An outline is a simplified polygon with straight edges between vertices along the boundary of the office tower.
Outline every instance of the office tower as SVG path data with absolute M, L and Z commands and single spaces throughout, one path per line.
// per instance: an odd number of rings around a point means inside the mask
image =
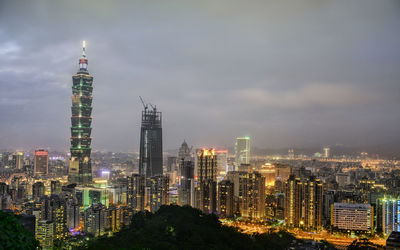
M 192 160 L 192 148 L 189 148 L 188 145 L 185 140 L 184 141 L 181 146 L 178 153 L 178 161 L 181 161 L 183 158 L 185 161 Z
M 322 226 L 322 212 L 323 190 L 323 185 L 321 181 L 314 176 L 311 176 L 308 180 L 303 183 L 304 207 L 305 208 L 304 215 L 304 226 L 309 229 L 320 229 Z
M 233 217 L 234 213 L 234 183 L 228 180 L 224 180 L 218 183 L 218 206 L 217 210 L 220 217 L 227 218 Z
M 162 113 L 158 111 L 156 107 L 149 104 L 151 106 L 151 110 L 143 101 L 144 109 L 142 112 L 141 130 L 140 137 L 140 144 L 139 167 L 139 174 L 144 175 L 146 179 L 150 177 L 163 174 L 163 159 L 162 136 Z
M 44 196 L 45 192 L 45 187 L 43 182 L 37 182 L 32 185 L 32 196 L 34 200 L 39 201 L 42 196 Z
M 295 177 L 294 175 L 290 175 L 286 182 L 285 187 L 285 208 L 284 212 L 285 216 L 285 221 L 286 225 L 293 227 L 299 227 L 302 221 L 302 216 L 303 188 L 303 184 L 300 179 Z
M 84 231 L 87 233 L 92 235 L 96 237 L 103 235 L 105 232 L 106 212 L 106 208 L 104 205 L 100 204 L 94 204 L 84 211 Z
M 182 206 L 187 205 L 192 205 L 192 201 L 194 189 L 194 165 L 193 161 L 189 158 L 185 157 L 187 158 L 181 158 L 179 165 L 179 174 L 180 172 L 178 187 L 178 204 Z
M 16 152 L 15 154 L 14 152 L 13 159 L 13 164 L 15 168 L 15 169 L 20 170 L 23 168 L 23 153 L 21 152 Z
M 261 173 L 255 172 L 251 172 L 241 176 L 241 181 L 239 182 L 241 194 L 239 196 L 240 210 L 242 217 L 251 219 L 255 219 L 259 220 L 265 218 L 265 177 L 260 174 Z
M 185 140 L 184 141 L 179 149 L 178 156 L 178 160 L 177 158 L 178 164 L 178 204 L 182 206 L 187 205 L 194 205 L 194 200 L 193 202 L 194 196 L 194 163 L 192 155 L 192 148 L 189 148 Z
M 324 149 L 323 147 L 323 157 L 325 158 L 329 158 L 330 156 L 330 148 L 329 147 L 325 147 Z
M 338 203 L 332 204 L 331 223 L 332 227 L 339 230 L 348 231 L 348 230 L 355 231 L 362 231 L 370 233 L 373 231 L 373 220 L 374 222 L 373 207 L 369 204 L 360 204 Z
M 132 207 L 133 210 L 137 212 L 142 211 L 144 210 L 144 206 L 145 186 L 145 181 L 144 176 L 142 176 L 138 174 L 133 174 L 132 176 L 128 176 L 127 202 L 128 206 Z
M 72 78 L 73 82 L 72 89 L 72 105 L 71 109 L 72 113 L 71 120 L 71 136 L 70 140 L 71 144 L 70 149 L 71 156 L 69 165 L 68 178 L 69 183 L 75 183 L 79 185 L 87 185 L 92 183 L 91 152 L 91 142 L 92 104 L 93 76 L 90 75 L 87 68 L 88 64 L 88 60 L 86 57 L 86 47 L 84 41 L 82 55 L 79 61 L 79 70 Z
M 167 176 L 163 176 L 161 175 L 159 176 L 155 176 L 151 177 L 148 179 L 150 188 L 150 210 L 151 212 L 155 212 L 159 209 L 161 205 L 168 205 L 169 203 L 169 180 Z
M 235 157 L 236 167 L 238 167 L 242 164 L 249 164 L 250 162 L 250 138 L 246 136 L 247 137 L 239 137 L 236 139 L 235 150 Z
M 260 170 L 259 171 L 265 178 L 266 182 L 266 186 L 271 186 L 271 187 L 275 186 L 275 182 L 277 177 L 276 174 L 276 169 L 274 164 L 268 163 L 266 163 L 262 165 Z
M 36 176 L 40 176 L 47 175 L 48 173 L 48 152 L 47 150 L 39 149 L 40 150 L 35 150 L 34 157 L 34 175 Z
M 54 228 L 54 224 L 52 221 L 40 220 L 39 220 L 37 224 L 36 233 L 36 238 L 39 242 L 40 246 L 44 249 L 52 249 L 54 240 L 55 240 Z
M 217 157 L 214 149 L 202 149 L 198 152 L 197 159 L 197 177 L 198 185 L 197 190 L 198 208 L 205 213 L 214 213 L 216 210 L 216 191 Z
M 392 231 L 400 231 L 400 199 L 398 198 L 386 197 L 382 199 L 381 198 L 382 210 L 382 230 L 385 235 L 389 235 Z
M 218 159 L 217 166 L 217 170 L 218 174 L 222 173 L 226 173 L 227 171 L 227 164 L 228 154 L 228 150 L 222 149 L 218 150 L 215 150 L 215 154 L 216 154 Z
M 60 194 L 62 190 L 61 184 L 62 183 L 58 180 L 54 181 L 51 181 L 51 194 Z

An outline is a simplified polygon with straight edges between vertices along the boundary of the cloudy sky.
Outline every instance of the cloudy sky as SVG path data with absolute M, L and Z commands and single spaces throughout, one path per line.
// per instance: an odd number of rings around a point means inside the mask
M 251 135 L 253 146 L 264 148 L 297 147 L 316 147 L 335 144 L 356 145 L 395 144 L 400 138 L 400 2 L 396 0 L 322 1 L 238 1 L 234 0 L 178 1 L 115 1 L 86 0 L 44 1 L 0 0 L 0 148 L 48 147 L 67 150 L 69 146 L 69 138 L 72 74 L 76 73 L 81 52 L 81 41 L 86 39 L 90 73 L 94 75 L 93 148 L 124 151 L 138 150 L 141 104 L 138 95 L 156 105 L 163 114 L 164 147 L 168 149 L 177 148 L 184 139 L 197 146 L 231 147 L 236 136 Z

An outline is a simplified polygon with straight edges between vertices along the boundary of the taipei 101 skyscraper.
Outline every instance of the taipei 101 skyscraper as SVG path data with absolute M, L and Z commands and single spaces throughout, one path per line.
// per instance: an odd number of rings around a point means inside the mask
M 91 154 L 91 125 L 92 119 L 91 115 L 92 111 L 92 104 L 93 76 L 90 75 L 87 69 L 88 63 L 86 55 L 86 45 L 84 40 L 82 55 L 79 61 L 79 70 L 76 74 L 72 76 L 73 83 L 72 88 L 72 104 L 71 111 L 72 109 L 71 124 L 71 135 L 70 142 L 71 142 L 70 151 L 71 155 L 68 176 L 68 181 L 70 184 L 75 183 L 79 185 L 87 185 L 92 183 Z

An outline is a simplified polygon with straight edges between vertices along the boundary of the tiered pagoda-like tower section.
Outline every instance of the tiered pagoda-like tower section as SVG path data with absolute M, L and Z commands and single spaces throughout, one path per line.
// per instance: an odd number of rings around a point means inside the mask
M 68 180 L 70 184 L 75 183 L 79 185 L 87 185 L 92 183 L 91 154 L 91 125 L 92 119 L 91 115 L 92 111 L 92 104 L 93 76 L 90 75 L 87 69 L 88 62 L 85 51 L 85 42 L 83 42 L 83 51 L 82 56 L 79 61 L 79 71 L 73 76 L 72 97 L 71 136 L 70 140 L 71 144 L 70 151 L 71 154 Z

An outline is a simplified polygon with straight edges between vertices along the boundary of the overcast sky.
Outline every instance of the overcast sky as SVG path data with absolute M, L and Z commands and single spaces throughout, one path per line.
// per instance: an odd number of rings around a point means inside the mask
M 163 129 L 164 149 L 178 148 L 184 139 L 196 146 L 232 147 L 236 136 L 251 136 L 253 146 L 264 148 L 299 147 L 316 147 L 339 144 L 352 145 L 374 145 L 396 143 L 400 138 L 400 3 L 396 0 L 322 1 L 237 1 L 233 0 L 183 1 L 115 1 L 86 0 L 44 1 L 0 0 L 0 148 L 48 147 L 65 150 L 69 147 L 72 74 L 76 73 L 81 52 L 81 41 L 86 39 L 90 73 L 94 76 L 93 107 L 93 149 L 124 151 L 137 150 L 139 145 L 141 103 L 138 96 L 156 105 L 163 114 Z

